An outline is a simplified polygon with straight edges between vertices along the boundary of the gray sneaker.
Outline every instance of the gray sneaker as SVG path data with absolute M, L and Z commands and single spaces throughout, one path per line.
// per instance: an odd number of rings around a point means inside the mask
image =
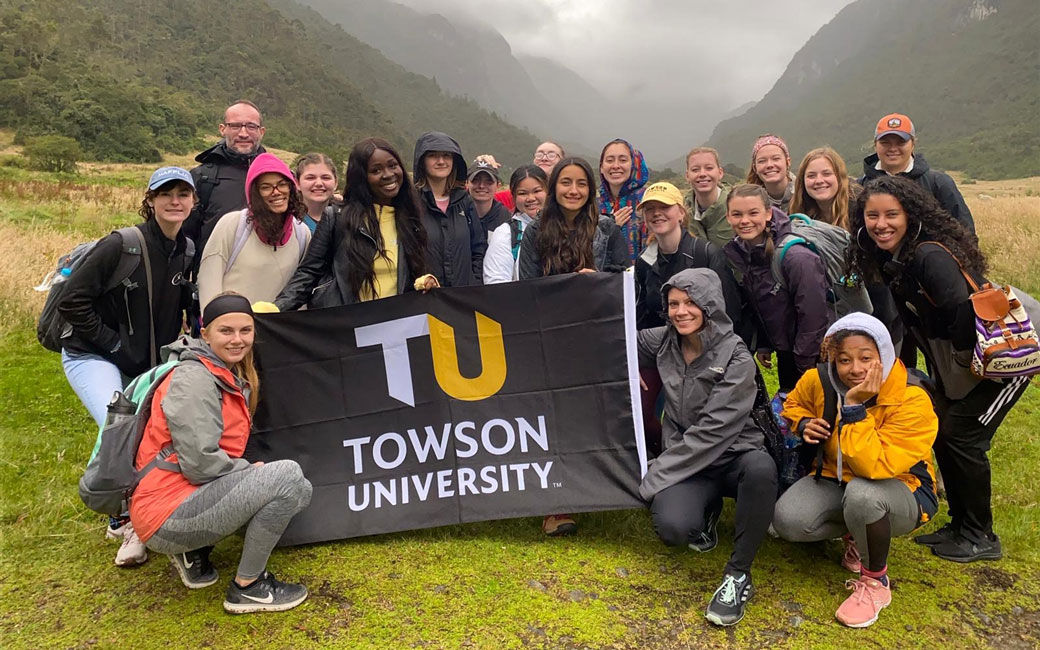
M 210 561 L 209 556 L 213 547 L 205 547 L 196 550 L 170 556 L 173 565 L 180 577 L 184 585 L 190 589 L 200 589 L 216 583 L 220 577 Z
M 714 593 L 705 613 L 707 620 L 716 625 L 723 626 L 731 626 L 743 619 L 747 602 L 753 595 L 754 589 L 749 575 L 743 573 L 739 575 L 727 573 L 724 577 L 723 582 Z
M 240 587 L 233 579 L 228 587 L 223 605 L 226 611 L 234 614 L 241 613 L 286 611 L 303 603 L 309 597 L 306 586 L 278 581 L 272 573 L 265 571 L 259 578 L 247 587 Z

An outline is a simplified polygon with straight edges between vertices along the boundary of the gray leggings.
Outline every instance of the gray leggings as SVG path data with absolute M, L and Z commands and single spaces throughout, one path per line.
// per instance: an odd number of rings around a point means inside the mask
M 781 538 L 794 542 L 813 542 L 839 537 L 849 532 L 858 543 L 863 565 L 869 566 L 866 526 L 876 522 L 888 513 L 892 537 L 908 534 L 917 527 L 919 512 L 917 501 L 908 487 L 897 479 L 874 480 L 855 478 L 843 486 L 832 480 L 821 479 L 817 481 L 811 476 L 805 476 L 789 488 L 776 503 L 773 522 L 774 528 Z
M 270 554 L 293 516 L 308 506 L 313 489 L 294 460 L 279 460 L 228 474 L 201 486 L 180 505 L 148 541 L 146 546 L 154 551 L 172 555 L 211 546 L 246 525 L 243 547 L 237 575 L 246 579 L 256 578 L 264 571 Z

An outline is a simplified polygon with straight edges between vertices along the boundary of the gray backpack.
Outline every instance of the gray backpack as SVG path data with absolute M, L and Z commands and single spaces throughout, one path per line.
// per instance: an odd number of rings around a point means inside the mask
M 803 214 L 798 213 L 789 215 L 792 233 L 786 235 L 778 242 L 772 259 L 771 272 L 775 283 L 772 292 L 776 293 L 780 288 L 786 289 L 781 268 L 783 260 L 790 248 L 795 245 L 805 246 L 819 256 L 824 265 L 829 286 L 828 301 L 832 304 L 835 317 L 839 318 L 853 312 L 872 313 L 872 305 L 862 281 L 857 277 L 848 276 L 846 257 L 851 238 L 850 234 L 844 229 L 822 221 L 814 220 Z
M 135 469 L 136 457 L 151 410 L 155 390 L 181 361 L 173 358 L 135 378 L 124 391 L 115 393 L 109 405 L 105 423 L 99 432 L 95 446 L 85 471 L 79 482 L 79 495 L 84 504 L 93 511 L 115 517 L 128 511 L 130 498 L 141 479 L 155 468 L 180 473 L 179 465 L 166 460 L 173 452 L 172 446 L 167 445 L 140 471 Z

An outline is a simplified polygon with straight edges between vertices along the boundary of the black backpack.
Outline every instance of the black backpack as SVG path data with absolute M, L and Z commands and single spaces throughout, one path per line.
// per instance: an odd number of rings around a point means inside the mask
M 756 369 L 755 377 L 756 383 L 756 395 L 751 414 L 753 420 L 763 432 L 765 439 L 765 447 L 777 466 L 778 482 L 778 496 L 801 478 L 808 474 L 815 450 L 801 443 L 800 437 L 790 431 L 786 436 L 781 428 L 773 409 L 770 396 L 761 373 Z
M 58 259 L 57 268 L 49 273 L 35 290 L 49 292 L 37 323 L 37 337 L 42 346 L 53 352 L 61 352 L 63 339 L 71 335 L 73 329 L 58 312 L 58 306 L 63 296 L 67 279 L 82 265 L 83 261 L 96 246 L 99 240 L 81 243 Z M 139 229 L 135 227 L 126 227 L 118 230 L 123 242 L 119 261 L 103 292 L 107 293 L 123 285 L 126 291 L 134 289 L 138 286 L 129 279 L 141 262 L 142 256 L 147 259 L 147 248 Z
M 37 322 L 37 337 L 42 346 L 53 352 L 61 352 L 63 340 L 72 334 L 72 326 L 59 314 L 58 307 L 63 297 L 67 279 L 76 271 L 101 239 L 80 244 L 59 258 L 55 269 L 49 272 L 35 290 L 49 292 Z M 105 294 L 122 286 L 125 294 L 139 286 L 129 279 L 144 259 L 145 265 L 149 303 L 151 308 L 151 272 L 145 239 L 137 227 L 131 226 L 117 230 L 123 242 L 117 266 L 104 289 Z M 184 269 L 191 269 L 196 248 L 192 239 L 186 239 Z M 153 340 L 151 354 L 155 359 L 155 346 Z

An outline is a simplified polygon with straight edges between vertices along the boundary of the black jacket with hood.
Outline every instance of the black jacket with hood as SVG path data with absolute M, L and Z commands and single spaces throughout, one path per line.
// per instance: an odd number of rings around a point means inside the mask
M 922 155 L 913 153 L 913 167 L 908 174 L 902 172 L 898 174 L 914 181 L 932 194 L 944 209 L 948 212 L 970 232 L 975 233 L 974 221 L 970 211 L 952 178 L 948 175 L 940 171 L 931 169 L 928 163 Z M 864 175 L 857 181 L 862 185 L 877 177 L 887 175 L 887 172 L 876 168 L 879 158 L 875 152 L 864 159 L 863 164 Z
M 751 417 L 756 391 L 755 375 L 757 371 L 752 355 L 734 331 L 727 315 L 721 282 L 711 269 L 695 268 L 682 271 L 668 280 L 661 289 L 663 295 L 673 287 L 682 289 L 704 313 L 704 325 L 698 333 L 702 346 L 702 353 L 688 365 L 684 359 L 678 334 L 672 325 L 639 331 L 637 341 L 640 368 L 656 368 L 660 375 L 666 403 L 662 420 L 662 453 L 650 463 L 640 487 L 640 495 L 649 501 L 659 492 L 710 468 L 726 465 L 743 453 L 764 447 L 764 434 Z
M 161 347 L 177 339 L 184 323 L 184 311 L 191 303 L 191 288 L 184 280 L 189 270 L 184 254 L 188 243 L 182 227 L 175 241 L 166 239 L 154 218 L 136 226 L 141 232 L 148 250 L 152 279 L 152 313 L 149 308 L 145 265 L 142 261 L 124 284 L 109 292 L 104 291 L 117 267 L 122 253 L 122 236 L 116 231 L 101 239 L 67 281 L 58 311 L 72 327 L 72 334 L 62 340 L 62 346 L 67 352 L 96 354 L 116 365 L 125 376 L 133 377 L 159 363 L 158 352 Z M 156 358 L 150 358 L 150 327 L 154 327 L 156 350 Z
M 691 268 L 709 268 L 719 276 L 725 300 L 726 311 L 736 331 L 740 332 L 742 301 L 739 287 L 734 278 L 723 251 L 706 240 L 695 237 L 683 230 L 678 249 L 672 254 L 662 254 L 656 240 L 650 243 L 636 259 L 635 266 L 637 299 L 636 306 L 637 328 L 642 329 L 666 325 L 664 317 L 665 303 L 662 298 L 661 289 L 665 282 L 680 271 Z
M 200 200 L 182 226 L 185 235 L 196 243 L 199 258 L 212 231 L 220 217 L 230 212 L 241 210 L 246 207 L 245 181 L 248 169 L 255 157 L 266 151 L 261 145 L 254 154 L 241 154 L 227 147 L 224 139 L 197 155 L 195 160 L 201 164 L 190 170 Z
M 423 223 L 426 229 L 428 238 L 426 259 L 428 272 L 436 276 L 441 286 L 448 287 L 478 285 L 483 284 L 483 258 L 488 245 L 474 203 L 466 191 L 467 166 L 458 144 L 452 137 L 440 132 L 429 132 L 422 135 L 416 143 L 413 166 L 413 176 L 417 186 L 426 186 L 426 171 L 422 158 L 426 153 L 440 151 L 453 154 L 453 171 L 457 180 L 457 187 L 449 193 L 449 205 L 446 212 L 440 211 L 430 187 L 420 187 L 420 193 L 423 210 Z
M 345 238 L 352 238 L 370 250 L 370 255 L 373 260 L 378 252 L 375 237 L 364 227 L 352 228 L 341 205 L 326 210 L 326 214 L 319 222 L 304 256 L 290 280 L 274 301 L 280 311 L 296 310 L 304 305 L 314 308 L 332 307 L 359 302 L 359 298 L 351 289 L 349 274 L 351 262 L 348 256 L 347 247 L 343 245 Z M 397 253 L 397 295 L 413 290 L 416 277 L 410 272 L 403 248 L 399 243 Z

